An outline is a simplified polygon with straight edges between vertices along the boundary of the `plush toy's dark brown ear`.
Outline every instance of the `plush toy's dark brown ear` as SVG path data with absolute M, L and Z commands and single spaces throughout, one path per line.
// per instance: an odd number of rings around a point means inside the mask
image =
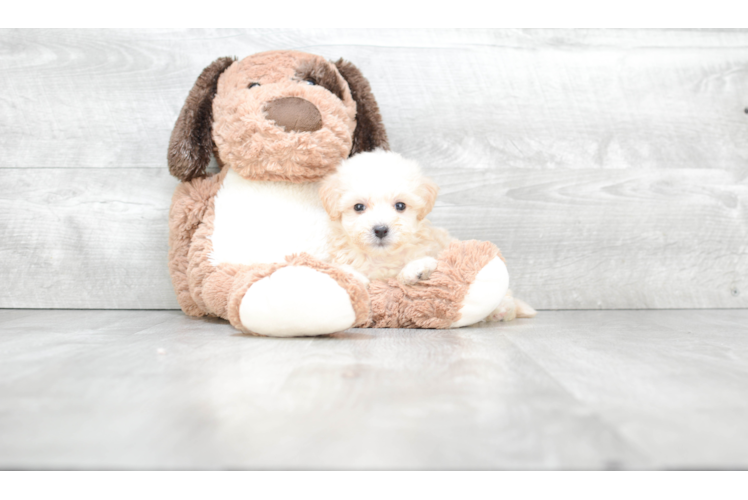
M 336 67 L 348 84 L 353 98 L 357 105 L 356 127 L 354 132 L 352 149 L 349 156 L 379 148 L 389 150 L 388 140 L 377 103 L 371 91 L 370 84 L 357 67 L 341 58 L 334 63 Z
M 212 103 L 217 90 L 218 77 L 237 59 L 228 57 L 223 57 L 218 59 L 205 68 L 192 88 L 178 117 L 171 135 L 168 153 L 168 165 L 171 174 L 183 181 L 188 181 L 197 177 L 204 177 L 214 146 L 211 134 L 213 117 L 212 112 Z

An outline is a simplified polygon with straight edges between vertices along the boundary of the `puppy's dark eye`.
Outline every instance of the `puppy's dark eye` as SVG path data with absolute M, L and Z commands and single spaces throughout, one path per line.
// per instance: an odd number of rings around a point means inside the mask
M 311 78 L 306 78 L 303 82 L 309 85 L 317 85 L 317 84 L 316 80 L 310 77 Z
M 406 209 L 406 205 L 405 204 L 401 202 L 397 202 L 395 205 L 396 210 L 401 212 L 405 210 Z
M 253 82 L 248 85 L 248 89 L 252 89 L 254 87 L 260 86 L 260 83 L 256 82 Z
M 355 204 L 354 207 L 353 207 L 356 212 L 362 212 L 365 210 L 365 206 L 363 204 L 359 203 L 357 204 Z

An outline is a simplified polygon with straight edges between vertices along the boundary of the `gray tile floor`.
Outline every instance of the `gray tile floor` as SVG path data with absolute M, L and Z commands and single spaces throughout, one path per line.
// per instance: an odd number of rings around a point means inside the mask
M 699 469 L 748 468 L 748 310 L 588 311 L 541 312 L 535 319 L 445 331 L 423 330 L 353 330 L 327 337 L 292 339 L 259 338 L 240 335 L 224 321 L 189 318 L 177 311 L 0 310 L 0 468 L 185 468 L 316 469 L 320 468 L 493 469 Z

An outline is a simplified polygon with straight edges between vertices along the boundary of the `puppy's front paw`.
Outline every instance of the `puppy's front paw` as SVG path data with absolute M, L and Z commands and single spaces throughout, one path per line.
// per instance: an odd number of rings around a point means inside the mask
M 407 285 L 411 285 L 416 283 L 421 280 L 425 280 L 429 278 L 431 274 L 437 267 L 437 260 L 431 257 L 425 257 L 413 261 L 407 264 L 398 275 L 397 278 L 400 283 Z

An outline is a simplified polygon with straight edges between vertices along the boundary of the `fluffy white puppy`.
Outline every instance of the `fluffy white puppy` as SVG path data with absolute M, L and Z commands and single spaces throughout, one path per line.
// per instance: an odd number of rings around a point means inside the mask
M 366 283 L 371 279 L 386 279 L 396 277 L 402 284 L 412 284 L 429 278 L 437 266 L 436 258 L 452 239 L 446 230 L 433 227 L 425 217 L 433 208 L 439 189 L 435 183 L 423 175 L 417 162 L 403 158 L 397 153 L 381 150 L 359 154 L 343 162 L 336 173 L 323 180 L 320 189 L 320 197 L 331 220 L 330 253 L 331 261 L 340 265 Z M 493 321 L 508 321 L 518 317 L 532 317 L 536 313 L 530 306 L 513 298 L 510 290 L 500 305 L 486 320 Z
M 357 155 L 343 162 L 336 173 L 326 178 L 320 187 L 320 196 L 332 222 L 330 246 L 331 260 L 337 264 L 349 266 L 370 279 L 386 279 L 395 277 L 404 284 L 414 284 L 420 279 L 427 279 L 436 267 L 436 257 L 448 244 L 451 238 L 445 230 L 433 227 L 425 217 L 432 210 L 438 191 L 438 186 L 422 175 L 418 164 L 395 153 L 381 150 Z

